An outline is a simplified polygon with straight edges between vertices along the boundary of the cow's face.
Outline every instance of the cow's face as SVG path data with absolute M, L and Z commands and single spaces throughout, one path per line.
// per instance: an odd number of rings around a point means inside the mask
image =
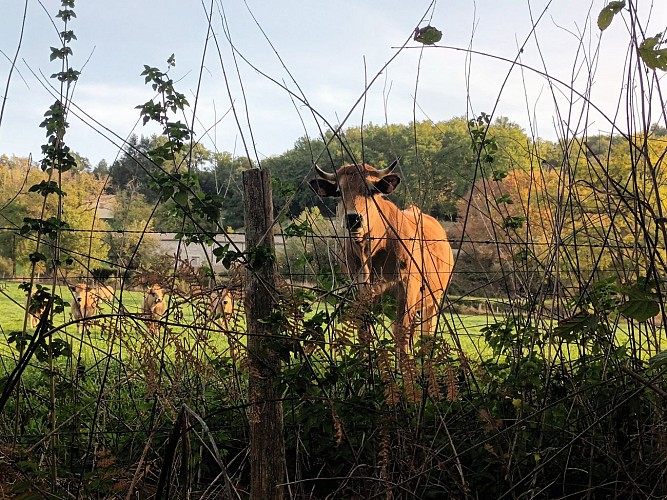
M 164 298 L 163 291 L 159 285 L 151 285 L 146 292 L 146 297 L 151 304 L 158 304 L 163 301 Z
M 315 166 L 319 177 L 310 181 L 311 188 L 319 195 L 323 197 L 339 197 L 338 213 L 345 228 L 354 233 L 365 232 L 368 216 L 368 211 L 374 207 L 372 197 L 377 194 L 391 194 L 400 183 L 400 176 L 391 173 L 397 164 L 398 159 L 385 169 L 379 170 L 367 164 L 360 165 L 352 164 L 341 167 L 333 174 L 325 172 Z
M 230 313 L 232 310 L 232 303 L 231 298 L 228 294 L 224 294 L 224 295 L 221 299 L 222 311 L 225 313 Z
M 211 293 L 211 309 L 210 313 L 215 316 L 216 315 L 224 314 L 225 315 L 233 313 L 233 301 L 231 295 L 226 291 L 224 290 L 219 292 L 215 291 Z
M 90 295 L 90 290 L 86 284 L 79 284 L 69 287 L 72 292 L 75 302 L 80 303 L 87 303 L 91 301 Z

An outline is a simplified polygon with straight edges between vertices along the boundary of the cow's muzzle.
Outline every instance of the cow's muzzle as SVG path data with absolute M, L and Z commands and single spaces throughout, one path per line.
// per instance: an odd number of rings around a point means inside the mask
M 355 213 L 347 213 L 345 219 L 346 229 L 350 231 L 357 231 L 362 228 L 362 223 L 363 219 L 361 214 Z

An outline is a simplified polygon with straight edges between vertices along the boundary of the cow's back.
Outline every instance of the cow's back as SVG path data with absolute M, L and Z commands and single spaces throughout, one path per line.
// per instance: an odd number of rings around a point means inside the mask
M 444 228 L 434 217 L 424 213 L 416 206 L 411 206 L 403 211 L 406 219 L 402 225 L 401 238 L 404 244 L 400 246 L 405 254 L 402 259 L 407 259 L 412 272 L 422 274 L 433 292 L 444 292 L 450 280 L 454 263 L 454 256 Z
M 103 300 L 109 302 L 113 301 L 114 294 L 114 290 L 111 286 L 105 285 L 101 285 L 97 287 L 96 293 L 98 297 Z

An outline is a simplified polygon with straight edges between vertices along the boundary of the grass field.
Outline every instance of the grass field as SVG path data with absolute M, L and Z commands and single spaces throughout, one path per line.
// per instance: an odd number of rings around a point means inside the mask
M 84 358 L 92 357 L 96 359 L 105 354 L 121 354 L 123 345 L 132 347 L 126 354 L 148 348 L 163 350 L 169 358 L 174 354 L 173 345 L 178 343 L 182 349 L 197 345 L 205 337 L 207 347 L 218 353 L 226 352 L 229 341 L 245 344 L 245 320 L 241 311 L 237 310 L 233 320 L 228 325 L 230 331 L 228 335 L 219 335 L 220 328 L 206 319 L 204 314 L 205 306 L 200 302 L 189 303 L 177 298 L 167 299 L 170 306 L 165 321 L 169 328 L 160 328 L 161 335 L 150 332 L 140 315 L 143 298 L 143 292 L 123 290 L 122 294 L 117 291 L 113 303 L 103 303 L 100 310 L 101 317 L 90 327 L 89 334 L 83 336 L 71 321 L 69 306 L 62 312 L 54 315 L 53 323 L 57 330 L 52 337 L 70 342 L 72 350 Z M 483 328 L 503 320 L 503 314 L 458 314 L 446 309 L 442 316 L 437 334 L 453 352 L 453 357 L 464 356 L 470 361 L 483 361 L 493 354 L 482 333 Z M 5 340 L 0 343 L 0 354 L 14 359 L 18 351 L 6 341 L 13 333 L 23 330 L 25 295 L 18 283 L 7 281 L 0 284 L 0 337 Z M 615 344 L 621 346 L 627 343 L 631 335 L 627 322 L 620 322 L 615 330 Z M 580 346 L 561 343 L 558 346 L 569 360 L 580 356 Z M 389 338 L 391 329 L 390 322 L 386 319 L 375 326 L 380 338 Z M 71 294 L 67 287 L 61 286 L 56 292 L 68 302 L 72 301 Z M 655 341 L 665 347 L 664 331 L 661 327 L 654 335 Z M 337 326 L 329 330 L 328 341 L 335 345 Z M 303 333 L 297 324 L 288 334 L 299 336 Z M 318 311 L 325 307 L 331 312 L 330 306 L 320 305 Z M 32 331 L 28 321 L 27 332 Z M 649 348 L 647 356 L 654 350 Z
M 63 312 L 53 314 L 53 323 L 55 330 L 51 338 L 63 340 L 69 343 L 72 351 L 79 359 L 95 361 L 106 355 L 128 357 L 134 352 L 147 349 L 157 350 L 162 336 L 148 330 L 147 323 L 143 321 L 140 313 L 144 294 L 136 291 L 123 291 L 121 295 L 118 291 L 112 302 L 101 302 L 99 313 L 100 317 L 85 331 L 72 321 L 69 305 Z M 7 340 L 16 333 L 23 331 L 25 316 L 25 293 L 19 289 L 18 283 L 6 282 L 0 286 L 0 337 L 5 341 L 0 341 L 0 355 L 9 359 L 16 359 L 19 350 Z M 165 320 L 172 325 L 169 329 L 169 335 L 183 334 L 182 341 L 187 348 L 188 336 L 192 333 L 188 327 L 201 322 L 193 320 L 199 305 L 173 308 Z M 55 293 L 71 304 L 72 296 L 68 288 L 60 285 Z M 227 344 L 219 337 L 211 336 L 216 344 Z M 33 331 L 28 320 L 26 331 L 30 335 Z M 169 354 L 173 350 L 168 347 L 164 349 Z M 165 337 L 164 342 L 168 343 L 170 339 Z
M 604 430 L 632 415 L 620 401 L 643 405 L 632 426 L 645 425 L 650 414 L 652 428 L 660 429 L 662 412 L 647 413 L 653 408 L 655 393 L 635 384 L 646 375 L 625 378 L 624 372 L 611 372 L 618 347 L 645 339 L 646 330 L 629 329 L 626 322 L 617 327 L 605 348 L 591 357 L 594 336 L 559 341 L 538 328 L 497 327 L 488 344 L 482 330 L 507 320 L 503 315 L 460 315 L 446 310 L 439 325 L 437 349 L 401 364 L 399 356 L 392 357 L 390 322 L 386 317 L 374 324 L 378 337 L 367 347 L 359 342 L 358 331 L 339 322 L 322 326 L 325 340 L 309 351 L 308 320 L 321 311 L 334 312 L 333 306 L 321 303 L 284 331 L 285 338 L 300 338 L 301 342 L 276 342 L 284 361 L 275 382 L 284 401 L 286 445 L 292 457 L 304 450 L 309 457 L 326 457 L 304 473 L 304 477 L 321 477 L 325 462 L 331 477 L 340 477 L 337 463 L 356 471 L 360 463 L 374 463 L 386 442 L 399 463 L 418 449 L 428 457 L 414 461 L 447 464 L 456 449 L 466 464 L 467 478 L 481 490 L 496 486 L 475 467 L 505 471 L 504 453 L 516 444 L 516 466 L 530 470 L 551 459 L 551 467 L 539 471 L 557 477 L 572 467 L 572 456 L 581 471 L 590 459 L 580 451 L 580 442 L 590 442 L 597 463 L 606 461 L 609 434 Z M 55 332 L 47 340 L 53 348 L 66 343 L 68 352 L 49 360 L 44 349 L 33 356 L 0 416 L 0 429 L 26 450 L 40 450 L 41 456 L 52 456 L 61 478 L 80 478 L 80 467 L 94 455 L 97 464 L 85 486 L 101 498 L 115 487 L 127 490 L 145 455 L 154 467 L 170 468 L 165 447 L 184 418 L 186 406 L 202 420 L 190 420 L 187 441 L 194 446 L 178 446 L 201 470 L 202 485 L 213 481 L 217 471 L 206 451 L 212 439 L 228 459 L 236 482 L 243 485 L 247 466 L 233 457 L 247 456 L 250 407 L 250 357 L 242 347 L 246 339 L 243 314 L 231 321 L 229 332 L 213 325 L 196 306 L 173 296 L 166 322 L 152 332 L 139 314 L 143 293 L 132 291 L 117 295 L 86 334 L 69 321 L 69 308 L 54 317 Z M 11 380 L 21 350 L 8 339 L 23 328 L 25 296 L 16 283 L 4 283 L 0 289 L 0 379 Z M 652 471 L 664 471 L 662 447 L 649 448 Z M 14 461 L 38 470 L 38 457 L 26 453 Z M 443 482 L 436 466 L 427 472 Z M 67 301 L 71 300 L 68 288 L 58 289 Z M 155 474 L 147 479 L 148 488 L 158 482 Z M 386 440 L 381 433 L 390 428 L 394 437 Z M 569 437 L 579 434 L 587 436 L 585 441 Z M 568 450 L 562 456 L 551 450 Z M 637 463 L 629 458 L 626 467 Z
M 138 341 L 157 340 L 150 338 L 146 325 L 140 318 L 143 293 L 138 291 L 124 291 L 120 294 L 117 290 L 113 303 L 102 303 L 99 313 L 102 317 L 91 326 L 88 335 L 82 337 L 72 322 L 69 306 L 62 313 L 54 314 L 53 323 L 57 330 L 53 337 L 66 340 L 71 344 L 74 352 L 80 352 L 83 357 L 97 357 L 96 353 L 113 353 L 118 349 L 108 343 L 121 335 L 128 342 L 128 335 Z M 483 315 L 461 315 L 444 313 L 439 328 L 439 334 L 448 339 L 457 339 L 452 344 L 453 348 L 460 349 L 472 358 L 482 358 L 489 350 L 482 339 L 481 329 L 499 318 Z M 19 289 L 19 283 L 7 281 L 0 284 L 0 334 L 4 340 L 0 345 L 0 352 L 13 358 L 16 353 L 6 340 L 14 332 L 22 332 L 24 323 L 25 292 Z M 172 301 L 166 321 L 170 326 L 170 335 L 180 335 L 182 341 L 188 343 L 191 336 L 199 337 L 200 333 L 215 329 L 215 325 L 211 325 L 202 316 L 204 305 Z M 237 311 L 234 322 L 230 323 L 230 329 L 238 331 L 237 341 L 244 343 L 245 322 L 242 314 Z M 208 341 L 213 343 L 216 348 L 223 350 L 228 346 L 225 336 L 209 335 Z M 61 285 L 56 292 L 66 301 L 71 303 L 72 295 L 67 287 Z M 380 335 L 389 335 L 390 325 L 387 319 Z M 33 331 L 28 320 L 27 332 Z

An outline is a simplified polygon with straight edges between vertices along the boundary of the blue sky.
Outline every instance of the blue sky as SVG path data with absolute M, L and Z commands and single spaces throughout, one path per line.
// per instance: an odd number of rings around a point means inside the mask
M 93 124 L 73 107 L 66 142 L 94 165 L 104 157 L 110 164 L 117 156 L 121 139 L 133 133 L 149 135 L 158 129 L 140 126 L 137 107 L 154 96 L 140 75 L 144 64 L 166 69 L 165 60 L 174 52 L 177 64 L 169 73 L 192 104 L 197 103 L 194 128 L 200 141 L 209 149 L 244 154 L 243 141 L 261 158 L 282 153 L 307 133 L 315 137 L 326 124 L 275 82 L 279 82 L 308 101 L 330 124 L 338 124 L 349 114 L 345 125 L 407 123 L 414 119 L 445 120 L 455 116 L 493 111 L 520 124 L 530 134 L 552 139 L 562 133 L 558 112 L 579 115 L 586 111 L 583 101 L 568 94 L 568 88 L 556 85 L 555 96 L 544 75 L 514 66 L 497 58 L 515 59 L 522 45 L 521 62 L 587 92 L 588 75 L 593 69 L 589 99 L 611 117 L 615 115 L 624 78 L 629 37 L 626 25 L 619 16 L 601 38 L 595 20 L 605 1 L 557 0 L 485 0 L 473 1 L 340 0 L 332 3 L 313 0 L 229 0 L 213 2 L 212 31 L 205 54 L 209 0 L 115 0 L 111 2 L 77 1 L 71 28 L 77 36 L 70 65 L 82 73 L 73 95 L 73 104 L 99 123 Z M 49 62 L 50 46 L 58 46 L 59 20 L 53 19 L 61 4 L 57 0 L 30 1 L 16 67 L 5 93 L 11 61 L 18 48 L 25 0 L 0 0 L 0 95 L 7 97 L 0 130 L 0 154 L 38 157 L 45 134 L 38 126 L 53 98 L 43 85 L 55 83 L 48 76 L 60 70 L 57 62 Z M 664 30 L 667 23 L 667 2 L 642 2 L 640 11 L 648 36 Z M 400 51 L 416 27 L 430 23 L 443 31 L 442 47 L 422 47 L 413 41 Z M 594 112 L 585 120 L 590 132 L 610 132 L 610 122 Z M 380 74 L 363 101 L 354 107 L 364 91 L 365 83 Z M 232 103 L 236 106 L 240 126 L 229 111 Z M 231 43 L 238 50 L 236 61 L 232 58 Z M 468 47 L 483 54 L 467 54 Z

